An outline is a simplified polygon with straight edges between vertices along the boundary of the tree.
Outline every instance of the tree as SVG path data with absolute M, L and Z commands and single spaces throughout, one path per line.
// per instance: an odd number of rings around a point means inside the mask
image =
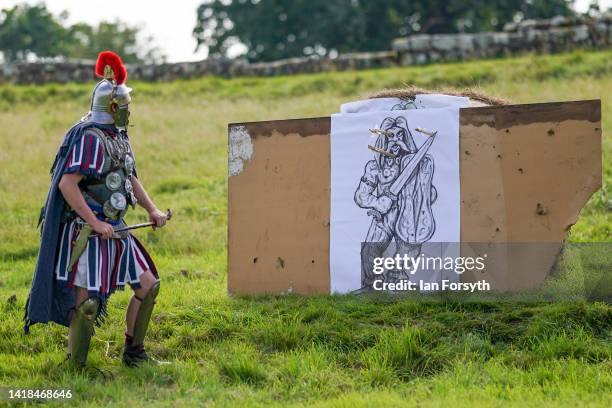
M 40 4 L 32 6 L 26 4 L 0 11 L 0 49 L 6 61 L 22 60 L 30 56 L 41 58 L 63 56 L 61 57 L 95 59 L 100 51 L 109 49 L 118 53 L 125 62 L 157 62 L 165 58 L 153 44 L 151 38 L 139 39 L 140 28 L 130 26 L 118 20 L 111 22 L 101 22 L 95 27 L 81 22 L 70 26 L 64 25 L 68 15 L 65 11 L 58 19 L 50 13 L 44 4 Z
M 40 57 L 53 57 L 64 54 L 67 50 L 71 41 L 69 33 L 54 17 L 43 4 L 33 6 L 21 5 L 0 11 L 0 48 L 6 61 L 12 61 L 16 59 L 25 59 L 30 53 Z
M 501 29 L 505 23 L 524 18 L 539 18 L 572 14 L 571 4 L 573 0 L 411 0 L 380 0 L 376 1 L 358 0 L 207 0 L 197 9 L 197 23 L 193 32 L 199 46 L 206 46 L 212 56 L 224 56 L 233 45 L 241 43 L 248 49 L 246 56 L 252 61 L 261 61 L 308 55 L 329 55 L 338 52 L 388 50 L 393 38 L 416 33 L 438 33 L 471 32 Z
M 164 58 L 157 47 L 153 46 L 150 38 L 143 41 L 138 39 L 139 28 L 130 26 L 118 20 L 114 22 L 101 22 L 96 28 L 83 23 L 75 24 L 69 28 L 70 35 L 73 40 L 68 51 L 67 55 L 73 57 L 95 59 L 101 50 L 112 50 L 119 54 L 124 62 L 130 63 L 137 62 L 158 62 Z

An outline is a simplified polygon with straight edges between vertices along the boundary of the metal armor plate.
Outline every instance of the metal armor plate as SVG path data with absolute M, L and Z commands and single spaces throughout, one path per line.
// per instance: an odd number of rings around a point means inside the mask
M 126 179 L 125 182 L 125 189 L 127 193 L 133 193 L 133 186 L 130 180 L 128 179 Z
M 134 170 L 135 165 L 134 160 L 130 154 L 126 154 L 124 161 L 125 167 L 127 171 L 128 175 L 132 175 Z
M 114 191 L 118 190 L 121 186 L 122 182 L 122 178 L 120 174 L 117 172 L 110 172 L 106 177 L 106 186 L 109 190 Z
M 115 209 L 111 205 L 110 201 L 106 201 L 103 206 L 103 211 L 104 215 L 110 219 L 114 219 L 118 216 L 119 212 Z
M 134 208 L 137 203 L 137 200 L 134 194 L 133 190 L 133 186 L 129 178 L 125 180 L 125 184 L 124 187 L 129 199 L 128 201 Z
M 127 201 L 125 196 L 118 192 L 114 192 L 111 196 L 109 200 L 112 207 L 114 209 L 118 211 L 121 211 L 127 208 Z

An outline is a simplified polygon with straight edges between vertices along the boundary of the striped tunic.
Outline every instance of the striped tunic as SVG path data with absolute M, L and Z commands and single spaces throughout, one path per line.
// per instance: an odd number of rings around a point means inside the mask
M 105 162 L 103 143 L 97 135 L 91 131 L 85 131 L 81 139 L 74 145 L 67 161 L 64 173 L 80 173 L 87 177 L 88 176 L 100 178 Z
M 90 237 L 86 247 L 79 259 L 73 266 L 69 265 L 72 251 L 83 222 L 79 217 L 60 225 L 59 245 L 55 262 L 55 276 L 58 281 L 70 287 L 77 286 L 86 288 L 91 296 L 97 296 L 105 300 L 117 288 L 122 288 L 127 284 L 134 288 L 140 288 L 140 275 L 149 269 L 156 275 L 156 270 L 151 258 L 140 242 L 133 235 L 129 234 L 124 239 L 103 239 L 99 237 Z M 80 173 L 86 178 L 101 178 L 105 160 L 110 160 L 105 155 L 104 144 L 98 135 L 90 131 L 85 131 L 81 139 L 74 146 L 69 154 L 64 173 Z M 124 224 L 122 220 L 114 222 L 108 221 L 101 213 L 98 218 L 112 225 Z M 127 139 L 126 135 L 106 130 L 107 135 L 114 137 L 122 137 Z M 101 209 L 92 208 L 96 213 Z

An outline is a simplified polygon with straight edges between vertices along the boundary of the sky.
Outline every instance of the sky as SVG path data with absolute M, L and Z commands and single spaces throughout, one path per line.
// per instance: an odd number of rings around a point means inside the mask
M 203 48 L 195 54 L 196 41 L 191 34 L 196 22 L 196 10 L 203 0 L 176 0 L 170 1 L 154 0 L 105 0 L 95 1 L 73 0 L 45 0 L 47 7 L 53 14 L 57 15 L 66 10 L 69 14 L 68 23 L 85 22 L 91 25 L 95 25 L 101 21 L 111 21 L 117 18 L 131 25 L 141 26 L 143 37 L 153 36 L 154 44 L 158 46 L 169 62 L 191 61 L 205 59 L 208 51 Z M 0 7 L 5 8 L 24 3 L 37 4 L 42 0 L 0 0 Z M 591 0 L 577 0 L 575 4 L 578 11 L 586 11 Z M 600 0 L 600 4 L 603 8 L 612 7 L 612 0 Z M 103 11 L 99 5 L 104 5 Z

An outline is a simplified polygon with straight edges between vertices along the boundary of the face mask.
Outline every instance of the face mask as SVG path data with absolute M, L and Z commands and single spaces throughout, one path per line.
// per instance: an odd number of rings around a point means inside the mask
M 125 105 L 118 107 L 116 111 L 113 113 L 113 117 L 115 124 L 115 126 L 122 128 L 127 128 L 127 127 L 129 123 L 129 115 L 130 117 L 129 105 Z

